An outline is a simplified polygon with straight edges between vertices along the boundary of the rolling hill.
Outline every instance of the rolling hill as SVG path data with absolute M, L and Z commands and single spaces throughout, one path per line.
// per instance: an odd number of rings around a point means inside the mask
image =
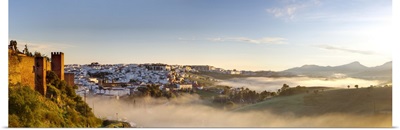
M 379 66 L 373 67 L 367 67 L 361 64 L 361 63 L 357 61 L 348 64 L 337 66 L 328 66 L 308 65 L 304 65 L 300 67 L 297 67 L 289 69 L 283 71 L 281 72 L 287 73 L 291 73 L 291 74 L 308 76 L 313 77 L 338 77 L 339 74 L 342 77 L 350 77 L 368 79 L 374 79 L 391 80 L 392 76 L 392 61 L 384 63 L 384 64 Z
M 297 119 L 293 123 L 294 127 L 300 126 L 307 127 L 307 126 L 312 127 L 392 127 L 392 87 L 374 87 L 372 88 L 344 89 L 324 88 L 324 91 L 319 91 L 317 94 L 313 93 L 304 93 L 285 96 L 278 96 L 265 101 L 240 107 L 233 110 L 235 112 L 244 113 L 249 112 L 268 113 L 272 113 L 288 120 L 293 118 Z M 313 120 L 305 122 L 308 124 L 301 123 L 296 125 L 296 121 L 300 121 L 302 120 Z M 315 89 L 320 90 L 323 88 L 315 88 L 311 87 L 310 90 Z
M 357 114 L 361 115 L 386 114 L 391 114 L 392 110 L 392 87 L 377 87 L 369 88 L 349 89 L 327 88 L 317 88 L 309 87 L 308 90 L 320 90 L 324 89 L 324 91 L 319 91 L 317 94 L 313 93 L 305 93 L 297 94 L 286 96 L 281 96 L 275 97 L 269 100 L 246 106 L 235 109 L 234 111 L 250 111 L 269 110 L 275 113 L 292 113 L 297 116 L 308 116 L 325 114 L 332 113 Z

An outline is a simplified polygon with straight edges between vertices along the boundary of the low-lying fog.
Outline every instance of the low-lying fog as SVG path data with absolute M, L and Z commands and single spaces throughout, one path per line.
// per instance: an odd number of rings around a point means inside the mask
M 204 105 L 204 101 L 194 94 L 195 95 L 189 95 L 181 96 L 173 100 L 146 98 L 125 101 L 121 99 L 117 100 L 115 98 L 105 97 L 90 97 L 87 102 L 90 106 L 94 105 L 94 112 L 97 117 L 112 119 L 117 119 L 117 112 L 118 114 L 118 119 L 127 121 L 140 127 L 391 127 L 391 116 L 376 116 L 356 115 L 340 113 L 330 113 L 317 116 L 301 117 L 297 117 L 290 113 L 272 113 L 266 110 L 260 111 L 234 112 L 215 108 Z
M 298 85 L 308 87 L 315 86 L 336 87 L 345 88 L 349 85 L 354 88 L 354 85 L 358 85 L 361 87 L 367 87 L 371 85 L 380 85 L 382 81 L 374 80 L 368 80 L 352 78 L 331 79 L 323 78 L 311 78 L 307 77 L 279 78 L 257 77 L 250 77 L 248 78 L 235 78 L 218 82 L 218 85 L 225 85 L 233 87 L 246 87 L 252 90 L 261 91 L 267 90 L 268 91 L 276 91 L 281 88 L 283 84 L 288 84 L 290 87 L 294 87 Z

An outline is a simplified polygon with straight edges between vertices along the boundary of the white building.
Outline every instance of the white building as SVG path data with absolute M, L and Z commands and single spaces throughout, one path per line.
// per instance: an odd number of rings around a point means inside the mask
M 176 84 L 176 86 L 177 90 L 188 89 L 192 89 L 192 84 Z

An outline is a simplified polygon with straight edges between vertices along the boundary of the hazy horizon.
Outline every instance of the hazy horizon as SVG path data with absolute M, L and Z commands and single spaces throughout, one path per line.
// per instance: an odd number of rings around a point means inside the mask
M 271 69 L 265 70 L 252 70 L 236 69 L 236 70 L 240 71 L 244 70 L 242 71 L 274 71 L 278 72 L 280 71 L 284 71 L 288 69 L 299 67 L 301 67 L 305 65 L 315 65 L 317 64 L 302 64 L 304 65 L 293 66 L 295 67 L 288 68 L 281 70 L 269 70 Z M 151 64 L 155 63 L 156 64 L 161 62 L 150 62 L 148 63 L 98 63 L 101 64 L 105 64 L 103 65 L 110 64 Z M 169 65 L 207 65 L 212 66 L 218 68 L 226 69 L 227 68 L 218 67 L 220 66 L 215 66 L 211 64 L 167 64 Z M 316 65 L 318 66 L 326 67 L 329 66 L 333 67 L 336 66 L 344 65 L 352 63 L 354 62 L 350 62 L 349 63 L 345 63 L 336 65 Z M 366 66 L 367 67 L 373 67 L 380 66 L 386 63 L 391 62 L 393 61 L 388 61 L 381 64 L 377 64 L 376 66 Z M 77 65 L 86 65 L 90 64 L 94 62 L 97 62 L 95 61 L 86 63 L 80 64 Z M 71 63 L 73 64 L 64 64 L 67 65 L 72 65 L 76 63 Z M 167 63 L 160 63 L 162 64 L 166 64 Z M 357 61 L 353 61 L 355 62 L 359 62 Z M 363 65 L 365 64 L 359 63 Z M 232 70 L 234 69 L 229 69 Z
M 102 64 L 135 63 L 160 63 L 186 65 L 209 65 L 226 69 L 249 70 L 269 70 L 278 71 L 307 64 L 312 64 L 324 66 L 335 66 L 357 61 L 368 67 L 377 66 L 392 60 L 392 46 L 394 42 L 392 36 L 392 4 L 391 0 L 374 1 L 370 0 L 362 1 L 337 1 L 311 0 L 293 1 L 289 0 L 277 1 L 267 1 L 255 0 L 250 2 L 238 1 L 208 1 L 181 1 L 177 0 L 165 1 L 147 1 L 141 0 L 133 1 L 125 0 L 117 1 L 97 0 L 79 1 L 75 0 L 45 1 L 14 0 L 9 2 L 9 40 L 16 40 L 21 51 L 26 43 L 30 51 L 39 51 L 47 55 L 54 51 L 61 51 L 65 53 L 65 64 L 88 64 L 92 62 L 98 62 Z
M 331 79 L 323 78 L 301 77 L 283 77 L 279 78 L 263 77 L 248 77 L 244 78 L 235 78 L 224 80 L 222 80 L 216 84 L 220 85 L 224 85 L 229 86 L 236 88 L 245 87 L 243 88 L 248 88 L 255 91 L 260 92 L 265 90 L 274 92 L 282 88 L 282 85 L 285 84 L 289 85 L 291 87 L 301 86 L 312 87 L 324 87 L 341 88 L 345 88 L 349 85 L 353 87 L 355 85 L 359 85 L 362 87 L 367 87 L 371 85 L 380 86 L 388 81 L 385 80 L 369 80 L 349 77 L 345 78 Z

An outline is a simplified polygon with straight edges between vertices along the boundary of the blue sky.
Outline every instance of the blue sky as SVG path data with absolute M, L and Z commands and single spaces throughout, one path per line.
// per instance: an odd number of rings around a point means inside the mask
M 254 0 L 248 1 L 240 0 L 83 0 L 44 0 L 40 1 L 24 0 L 11 0 L 9 4 L 9 40 L 18 40 L 21 50 L 26 43 L 31 51 L 39 51 L 48 55 L 53 51 L 61 51 L 65 53 L 65 64 L 86 64 L 96 61 L 100 63 L 160 63 L 190 65 L 211 65 L 227 69 L 250 70 L 273 70 L 278 71 L 307 64 L 329 65 L 333 66 L 358 61 L 367 66 L 376 66 L 392 60 L 393 40 L 391 36 L 392 0 L 328 0 Z

